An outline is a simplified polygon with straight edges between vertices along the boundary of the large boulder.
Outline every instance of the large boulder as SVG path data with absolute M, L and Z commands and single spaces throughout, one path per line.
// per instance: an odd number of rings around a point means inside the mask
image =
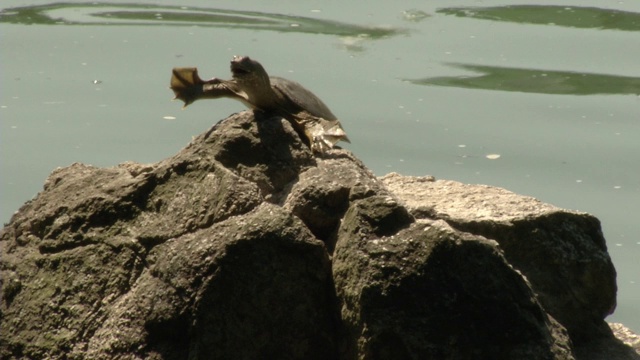
M 615 305 L 615 275 L 596 219 L 583 214 L 554 210 L 549 213 L 523 208 L 521 217 L 498 224 L 465 220 L 486 210 L 461 213 L 443 208 L 470 194 L 431 190 L 430 196 L 412 197 L 391 183 L 403 177 L 377 178 L 351 153 L 338 148 L 316 158 L 286 120 L 246 111 L 229 117 L 196 138 L 175 156 L 154 164 L 125 163 L 108 169 L 76 164 L 53 172 L 36 198 L 26 203 L 0 232 L 0 281 L 2 287 L 0 309 L 0 358 L 43 359 L 187 359 L 229 358 L 338 359 L 431 358 L 454 359 L 560 359 L 585 358 L 587 353 L 620 354 L 622 360 L 637 353 L 619 341 L 614 349 L 601 320 Z M 564 268 L 555 280 L 526 266 L 526 261 L 550 265 Z M 504 198 L 492 197 L 494 189 L 466 189 L 486 198 L 488 206 L 503 207 Z M 591 352 L 572 345 L 582 338 L 593 339 Z M 414 191 L 425 191 L 433 183 L 423 180 Z M 540 249 L 529 256 L 517 246 Z M 588 324 L 582 333 L 571 328 L 577 324 Z M 565 293 L 557 289 L 561 282 L 571 289 Z M 599 286 L 605 293 L 597 295 L 593 290 Z
M 341 231 L 334 257 L 334 277 L 339 298 L 343 301 L 342 316 L 348 329 L 350 343 L 348 348 L 353 356 L 368 359 L 573 359 L 570 342 L 564 328 L 545 313 L 528 284 L 503 258 L 495 242 L 466 233 L 457 232 L 442 222 L 416 222 L 393 234 L 381 236 L 367 230 L 372 218 L 378 223 L 398 218 L 398 214 L 386 211 L 388 218 L 377 218 L 374 207 L 356 205 L 350 208 Z
M 417 218 L 443 219 L 454 228 L 496 240 L 499 244 L 507 261 L 526 276 L 546 310 L 568 329 L 574 342 L 579 343 L 591 341 L 593 336 L 598 337 L 611 333 L 604 319 L 615 310 L 616 303 L 616 272 L 608 252 L 598 219 L 586 213 L 566 210 L 499 188 L 482 185 L 470 185 L 448 180 L 434 180 L 429 177 L 414 177 L 389 174 L 381 179 L 403 202 Z
M 224 358 L 251 359 L 264 357 L 276 358 L 285 353 L 284 358 L 328 359 L 337 357 L 337 333 L 339 318 L 335 308 L 336 301 L 331 279 L 330 263 L 322 242 L 318 241 L 299 220 L 279 207 L 267 203 L 239 218 L 230 218 L 205 229 L 169 240 L 153 248 L 147 256 L 148 266 L 128 292 L 117 298 L 108 306 L 104 320 L 78 352 L 92 359 L 126 356 L 132 358 L 195 359 Z
M 286 354 L 284 358 L 337 358 L 340 323 L 328 254 L 323 243 L 314 236 L 299 218 L 271 202 L 304 169 L 315 165 L 315 160 L 288 124 L 276 118 L 257 122 L 249 112 L 222 121 L 173 157 L 152 165 L 129 163 L 105 169 L 79 164 L 54 171 L 37 197 L 23 206 L 2 231 L 2 327 L 12 331 L 1 331 L 0 352 L 1 358 L 125 358 L 136 359 L 231 358 L 250 359 L 269 354 Z

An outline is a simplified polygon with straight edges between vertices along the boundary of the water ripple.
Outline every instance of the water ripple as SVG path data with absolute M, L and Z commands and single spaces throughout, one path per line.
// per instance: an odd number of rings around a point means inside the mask
M 118 4 L 62 2 L 43 5 L 8 8 L 0 11 L 0 22 L 16 24 L 59 25 L 97 25 L 104 26 L 117 25 L 168 26 L 192 26 L 265 30 L 284 32 L 309 33 L 373 39 L 378 39 L 406 33 L 406 30 L 388 27 L 371 27 L 299 16 L 250 11 L 240 11 L 212 8 L 134 4 Z

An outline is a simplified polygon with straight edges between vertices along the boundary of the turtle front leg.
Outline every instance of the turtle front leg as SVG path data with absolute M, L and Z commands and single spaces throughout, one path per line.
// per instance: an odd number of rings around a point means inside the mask
M 170 87 L 173 91 L 175 96 L 174 100 L 178 99 L 184 102 L 183 109 L 198 99 L 212 99 L 224 97 L 233 98 L 242 101 L 244 100 L 244 93 L 238 90 L 236 83 L 232 81 L 215 78 L 205 81 L 199 77 L 197 68 L 191 67 L 185 67 L 183 68 L 173 68 L 170 83 Z
M 217 78 L 213 78 L 203 83 L 205 84 L 202 87 L 202 92 L 199 97 L 205 99 L 213 99 L 225 97 L 230 98 L 244 102 L 248 96 L 245 93 L 239 90 L 237 84 L 232 80 L 225 80 Z
M 199 76 L 196 68 L 184 67 L 186 68 L 172 68 L 172 76 L 170 82 L 170 87 L 173 91 L 175 96 L 174 100 L 178 99 L 184 102 L 183 109 L 201 97 L 203 92 L 203 86 L 205 83 Z

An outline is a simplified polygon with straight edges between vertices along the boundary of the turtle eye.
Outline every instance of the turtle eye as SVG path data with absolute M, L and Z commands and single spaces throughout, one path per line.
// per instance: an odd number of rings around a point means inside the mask
M 236 62 L 232 62 L 231 67 L 231 71 L 233 74 L 234 75 L 245 75 L 249 73 L 250 71 Z
M 234 70 L 233 68 L 233 73 L 237 75 L 242 75 L 250 73 L 248 72 L 250 71 L 240 68 L 235 68 Z

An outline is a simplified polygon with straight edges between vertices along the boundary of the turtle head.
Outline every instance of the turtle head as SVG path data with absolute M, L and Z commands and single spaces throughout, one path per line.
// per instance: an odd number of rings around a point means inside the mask
M 230 64 L 233 80 L 238 86 L 238 88 L 242 93 L 241 97 L 245 98 L 245 104 L 253 108 L 264 109 L 275 106 L 275 94 L 272 89 L 269 76 L 263 67 L 260 63 L 246 56 L 234 56 Z
M 269 77 L 267 73 L 261 64 L 247 56 L 234 56 L 231 62 L 230 66 L 233 77 L 233 79 L 240 83 L 250 84 L 266 84 L 270 86 Z

